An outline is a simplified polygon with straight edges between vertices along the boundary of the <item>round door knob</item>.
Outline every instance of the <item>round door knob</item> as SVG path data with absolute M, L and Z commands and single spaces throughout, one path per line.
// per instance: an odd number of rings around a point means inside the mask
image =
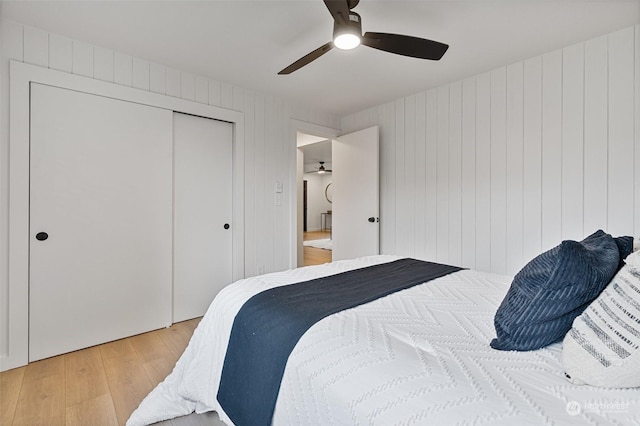
M 374 223 L 375 222 L 375 218 L 374 217 L 370 217 L 369 219 L 368 217 L 368 222 Z
M 36 239 L 40 241 L 44 241 L 44 240 L 48 239 L 48 234 L 45 232 L 40 232 L 35 235 Z
M 230 228 L 230 225 L 227 223 L 224 224 L 224 229 L 226 230 Z

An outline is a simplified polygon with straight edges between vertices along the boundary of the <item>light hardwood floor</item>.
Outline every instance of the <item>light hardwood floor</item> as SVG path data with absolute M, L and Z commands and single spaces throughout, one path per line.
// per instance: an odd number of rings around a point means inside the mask
M 196 319 L 178 323 L 170 327 L 31 363 L 26 366 L 0 373 L 0 426 L 45 425 L 124 425 L 129 416 L 147 394 L 170 372 L 186 346 L 200 320 Z M 165 425 L 224 425 L 214 412 L 199 415 L 195 414 L 159 423 Z M 331 250 L 304 247 L 305 265 L 313 265 L 331 262 Z M 305 240 L 329 238 L 329 232 L 305 232 Z
M 31 363 L 26 366 L 0 373 L 0 426 L 18 425 L 124 425 L 129 416 L 147 394 L 168 374 L 183 351 L 200 319 L 200 318 L 175 324 L 170 327 Z M 193 415 L 161 423 L 167 425 L 223 425 L 214 412 L 203 415 Z
M 305 246 L 303 249 L 304 251 L 304 266 L 316 265 L 331 262 L 332 260 L 332 254 L 331 250 L 328 250 Z M 303 237 L 304 241 L 318 239 L 330 238 L 330 232 L 326 231 L 314 231 L 312 232 L 305 232 Z

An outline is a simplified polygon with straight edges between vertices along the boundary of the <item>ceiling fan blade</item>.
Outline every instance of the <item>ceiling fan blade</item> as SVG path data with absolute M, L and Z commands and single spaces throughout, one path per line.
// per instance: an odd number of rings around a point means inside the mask
M 341 24 L 346 24 L 349 19 L 349 14 L 350 10 L 348 0 L 324 0 L 324 2 L 335 21 Z
M 317 49 L 304 56 L 287 67 L 279 72 L 278 75 L 290 74 L 308 64 L 326 53 L 333 48 L 333 42 L 329 42 Z
M 410 36 L 394 34 L 384 33 L 366 32 L 361 40 L 362 44 L 373 48 L 405 56 L 433 60 L 440 60 L 449 47 L 448 45 L 435 41 Z

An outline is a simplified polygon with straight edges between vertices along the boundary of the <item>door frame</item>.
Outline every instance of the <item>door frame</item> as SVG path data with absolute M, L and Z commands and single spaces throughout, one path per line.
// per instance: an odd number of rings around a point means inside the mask
M 9 122 L 10 126 L 9 133 L 9 250 L 8 273 L 9 299 L 4 302 L 8 308 L 7 354 L 0 354 L 0 372 L 28 364 L 29 272 L 29 183 L 30 169 L 29 158 L 30 84 L 33 82 L 146 105 L 229 122 L 233 124 L 233 223 L 234 227 L 232 260 L 233 266 L 233 280 L 244 278 L 244 113 L 134 88 L 45 68 L 11 60 L 9 72 Z
M 290 140 L 292 145 L 289 172 L 290 170 L 289 183 L 291 189 L 290 194 L 290 245 L 290 268 L 295 268 L 299 266 L 298 262 L 303 259 L 303 248 L 302 241 L 303 237 L 302 210 L 302 174 L 304 165 L 298 165 L 298 158 L 297 133 L 299 132 L 332 140 L 338 137 L 341 133 L 341 130 L 294 119 L 290 119 Z

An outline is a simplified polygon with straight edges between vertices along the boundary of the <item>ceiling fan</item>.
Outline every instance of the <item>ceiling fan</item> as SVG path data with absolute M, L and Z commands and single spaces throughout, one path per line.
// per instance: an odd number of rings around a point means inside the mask
M 437 60 L 441 59 L 449 46 L 440 42 L 404 35 L 385 33 L 367 32 L 362 36 L 361 16 L 350 10 L 358 6 L 359 0 L 323 0 L 334 20 L 333 40 L 299 59 L 278 73 L 280 75 L 289 74 L 308 64 L 326 53 L 334 47 L 345 50 L 350 50 L 362 44 L 369 47 L 400 55 L 424 59 Z
M 317 169 L 317 173 L 322 174 L 327 173 L 331 173 L 332 171 L 333 170 L 329 170 L 324 167 L 324 161 L 319 161 L 320 166 Z

